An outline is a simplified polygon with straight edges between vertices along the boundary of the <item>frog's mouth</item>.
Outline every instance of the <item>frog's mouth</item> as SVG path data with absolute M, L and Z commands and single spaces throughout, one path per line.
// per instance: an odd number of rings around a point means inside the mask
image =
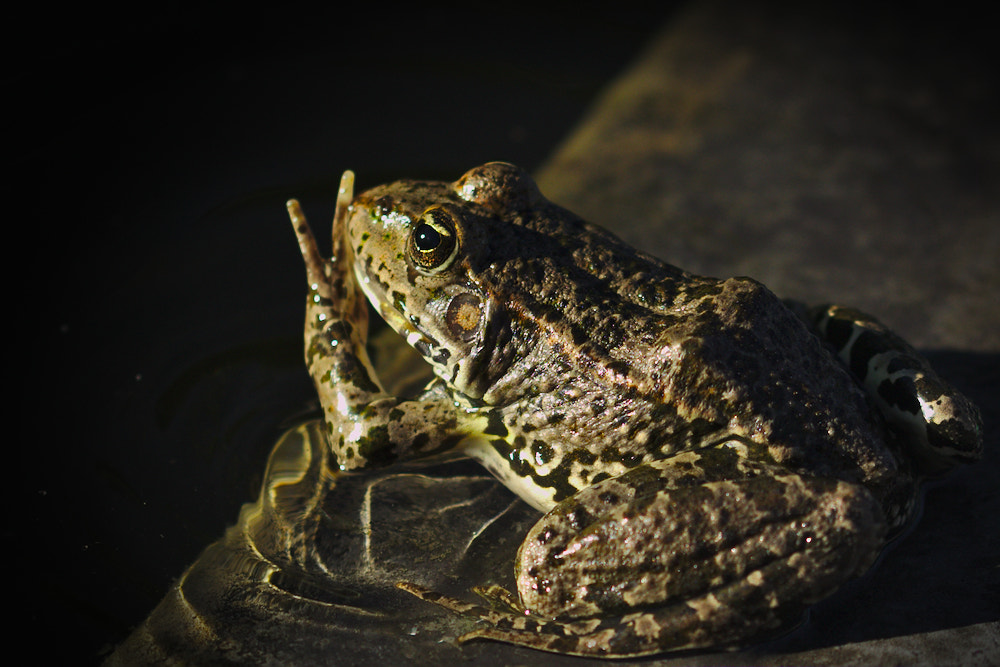
M 395 331 L 406 340 L 407 344 L 414 348 L 434 367 L 443 367 L 448 355 L 442 352 L 443 348 L 440 343 L 417 328 L 404 313 L 388 304 L 387 296 L 381 288 L 378 280 L 370 276 L 358 262 L 354 262 L 354 268 L 356 279 L 366 297 L 383 320 Z

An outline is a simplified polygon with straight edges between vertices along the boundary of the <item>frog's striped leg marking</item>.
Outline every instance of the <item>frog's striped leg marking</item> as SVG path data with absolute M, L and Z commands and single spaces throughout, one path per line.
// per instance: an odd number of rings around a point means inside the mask
M 309 288 L 307 299 L 305 327 L 305 359 L 323 408 L 327 439 L 342 470 L 386 465 L 400 459 L 422 456 L 457 446 L 478 422 L 473 416 L 462 420 L 470 426 L 463 432 L 457 431 L 458 413 L 453 400 L 443 397 L 432 400 L 402 401 L 384 391 L 373 368 L 366 349 L 368 318 L 367 304 L 351 266 L 352 252 L 346 237 L 346 226 L 353 196 L 353 173 L 347 170 L 342 177 L 333 225 L 333 259 L 327 260 L 321 256 L 312 232 L 296 200 L 289 200 L 287 207 L 305 263 Z
M 834 305 L 823 305 L 812 310 L 812 319 L 819 334 L 836 348 L 838 355 L 860 381 L 890 424 L 903 435 L 914 456 L 931 472 L 943 471 L 959 463 L 976 461 L 981 456 L 983 443 L 982 422 L 976 406 L 937 375 L 926 361 L 906 342 L 873 317 L 856 310 Z
M 729 452 L 704 452 L 686 452 L 675 458 L 640 466 L 617 478 L 605 480 L 560 503 L 530 530 L 519 551 L 516 576 L 523 612 L 505 611 L 514 603 L 511 596 L 489 588 L 484 596 L 497 602 L 498 609 L 484 609 L 408 584 L 399 586 L 421 598 L 482 621 L 484 625 L 459 639 L 491 639 L 548 651 L 599 657 L 640 656 L 672 650 L 739 645 L 789 627 L 810 605 L 832 593 L 847 580 L 866 571 L 883 544 L 887 524 L 878 502 L 863 486 L 839 480 L 798 475 L 772 464 L 734 459 Z

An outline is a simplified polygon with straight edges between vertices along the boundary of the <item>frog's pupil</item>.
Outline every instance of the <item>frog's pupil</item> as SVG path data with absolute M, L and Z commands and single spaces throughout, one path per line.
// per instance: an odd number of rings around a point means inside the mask
M 441 242 L 441 236 L 439 232 L 426 223 L 422 223 L 416 228 L 414 241 L 416 246 L 420 251 L 427 252 L 433 250 L 439 246 Z

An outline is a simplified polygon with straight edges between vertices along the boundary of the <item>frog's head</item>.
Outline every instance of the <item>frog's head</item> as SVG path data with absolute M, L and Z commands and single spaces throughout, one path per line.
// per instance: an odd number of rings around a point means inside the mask
M 494 356 L 506 329 L 503 311 L 481 279 L 483 268 L 490 263 L 491 249 L 502 244 L 509 221 L 542 200 L 533 180 L 522 169 L 505 163 L 490 163 L 467 172 L 456 183 L 413 181 L 402 181 L 374 188 L 357 196 L 347 214 L 346 233 L 358 281 L 367 297 L 385 321 L 431 364 L 436 374 L 470 397 L 481 397 L 486 389 L 485 367 L 496 364 Z

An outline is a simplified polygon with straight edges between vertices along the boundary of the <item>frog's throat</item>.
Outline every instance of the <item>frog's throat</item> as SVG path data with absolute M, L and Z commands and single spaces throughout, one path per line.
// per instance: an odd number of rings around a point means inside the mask
M 390 327 L 405 339 L 410 346 L 418 350 L 425 349 L 435 349 L 439 346 L 431 339 L 413 325 L 402 313 L 391 307 L 383 307 L 386 296 L 365 273 L 358 263 L 354 261 L 354 272 L 356 280 L 369 302 Z

